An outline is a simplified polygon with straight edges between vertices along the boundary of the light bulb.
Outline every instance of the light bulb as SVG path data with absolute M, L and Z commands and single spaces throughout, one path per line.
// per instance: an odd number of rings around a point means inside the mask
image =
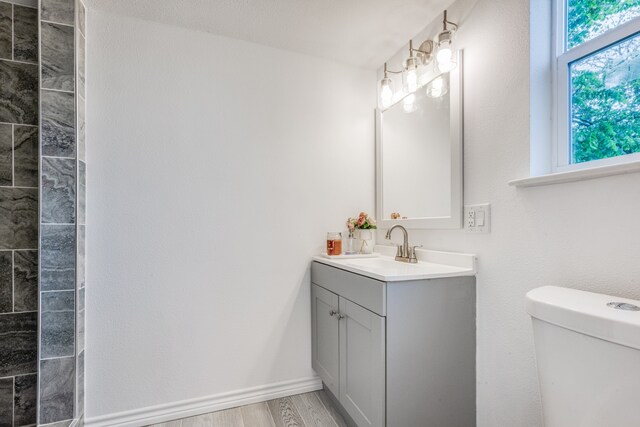
M 391 79 L 386 77 L 381 80 L 380 85 L 380 99 L 382 108 L 386 108 L 390 106 L 393 100 L 393 92 L 392 83 Z
M 439 71 L 444 72 L 448 72 L 452 70 L 457 66 L 453 53 L 452 47 L 451 34 L 447 32 L 443 32 L 439 37 L 447 36 L 439 42 L 438 49 L 436 56 L 437 67 Z
M 438 76 L 438 77 L 431 81 L 427 86 L 426 92 L 428 97 L 435 98 L 439 98 L 446 94 L 448 90 L 446 80 L 442 76 Z
M 417 71 L 415 70 L 411 70 L 407 72 L 406 81 L 407 79 L 407 91 L 411 93 L 416 91 L 418 82 L 417 81 Z
M 416 111 L 417 108 L 415 103 L 416 97 L 413 93 L 406 96 L 403 101 L 403 108 L 405 112 L 410 113 Z
M 444 46 L 438 50 L 437 56 L 437 60 L 439 64 L 440 65 L 450 64 L 452 57 L 452 51 L 450 47 L 451 46 Z
M 415 92 L 418 88 L 418 71 L 419 63 L 417 57 L 411 55 L 405 62 L 405 69 L 403 74 L 404 88 L 405 93 L 411 93 Z

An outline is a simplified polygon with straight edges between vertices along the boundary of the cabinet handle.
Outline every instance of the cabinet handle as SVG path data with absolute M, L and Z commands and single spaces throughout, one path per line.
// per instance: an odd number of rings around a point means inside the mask
M 338 312 L 334 310 L 330 310 L 329 313 L 329 315 L 333 317 L 334 315 L 338 314 Z
M 344 315 L 340 314 L 338 314 L 338 320 L 344 319 L 345 317 Z

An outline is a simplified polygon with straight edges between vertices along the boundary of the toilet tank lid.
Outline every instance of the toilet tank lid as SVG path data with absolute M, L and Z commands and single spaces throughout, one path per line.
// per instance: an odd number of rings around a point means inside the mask
M 627 304 L 640 307 L 640 301 L 578 290 L 551 286 L 546 286 L 531 290 L 527 294 L 527 312 L 533 317 L 552 324 L 602 339 L 638 349 L 640 349 L 640 311 L 633 311 L 620 309 L 608 306 L 611 302 Z

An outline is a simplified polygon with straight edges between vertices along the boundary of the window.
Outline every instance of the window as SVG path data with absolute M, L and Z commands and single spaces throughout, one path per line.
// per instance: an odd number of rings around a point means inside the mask
M 555 69 L 556 89 L 555 93 L 556 125 L 554 160 L 555 171 L 561 171 L 640 160 L 640 0 L 556 0 L 556 20 L 555 43 L 556 58 Z

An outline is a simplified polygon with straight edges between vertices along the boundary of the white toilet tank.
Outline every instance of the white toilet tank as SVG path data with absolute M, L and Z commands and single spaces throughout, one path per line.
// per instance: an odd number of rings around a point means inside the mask
M 532 290 L 527 295 L 527 311 L 532 317 L 537 364 L 545 423 L 545 427 L 605 427 L 640 426 L 640 308 L 640 301 L 557 287 L 548 286 Z

